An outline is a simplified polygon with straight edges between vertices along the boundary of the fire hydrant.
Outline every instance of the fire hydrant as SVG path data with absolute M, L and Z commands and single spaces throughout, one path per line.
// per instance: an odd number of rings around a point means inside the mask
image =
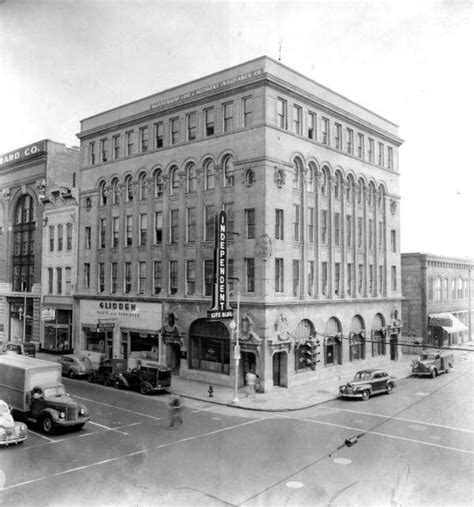
M 210 384 L 208 390 L 209 397 L 213 397 L 214 395 L 214 388 L 212 384 Z

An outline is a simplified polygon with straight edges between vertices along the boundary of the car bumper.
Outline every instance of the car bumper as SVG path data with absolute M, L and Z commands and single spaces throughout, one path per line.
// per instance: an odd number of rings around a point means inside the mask
M 77 419 L 73 420 L 69 420 L 59 419 L 55 421 L 54 422 L 55 425 L 59 427 L 68 427 L 80 425 L 83 425 L 90 420 L 90 416 L 85 416 L 87 417 L 81 417 Z
M 26 434 L 24 435 L 5 435 L 5 437 L 0 437 L 0 446 L 6 446 L 14 444 L 18 444 L 25 441 L 27 439 L 27 435 Z
M 341 392 L 340 395 L 342 397 L 354 398 L 357 397 L 362 397 L 362 393 L 358 392 Z

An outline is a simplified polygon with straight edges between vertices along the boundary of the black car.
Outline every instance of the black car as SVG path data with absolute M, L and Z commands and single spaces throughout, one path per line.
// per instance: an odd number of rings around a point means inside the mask
M 395 379 L 382 370 L 374 369 L 366 369 L 356 373 L 353 380 L 344 385 L 340 386 L 340 393 L 342 397 L 359 397 L 366 401 L 372 394 L 374 394 L 385 392 L 385 393 L 390 394 L 395 384 Z
M 151 394 L 155 392 L 162 392 L 171 386 L 171 370 L 164 366 L 158 364 L 152 361 L 141 361 L 141 364 L 137 367 L 127 371 L 123 371 L 117 374 L 114 379 L 115 386 L 126 388 L 137 391 L 143 394 Z

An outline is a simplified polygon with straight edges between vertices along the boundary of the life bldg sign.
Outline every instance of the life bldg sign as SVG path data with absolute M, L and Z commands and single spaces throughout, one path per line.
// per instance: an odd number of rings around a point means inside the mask
M 0 155 L 0 168 L 11 164 L 16 163 L 36 157 L 45 153 L 46 151 L 46 141 L 41 141 L 36 143 L 23 147 L 17 150 Z
M 122 327 L 157 332 L 162 328 L 162 303 L 148 303 L 137 301 L 97 300 L 80 300 L 80 321 L 81 325 L 86 325 L 97 326 L 97 322 L 106 320 L 115 322 L 115 329 Z

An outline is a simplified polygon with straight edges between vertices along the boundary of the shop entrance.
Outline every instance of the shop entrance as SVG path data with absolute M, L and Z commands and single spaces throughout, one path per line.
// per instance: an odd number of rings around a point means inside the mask
M 172 344 L 168 344 L 167 351 L 167 365 L 171 370 L 172 374 L 178 375 L 180 367 L 181 351 L 180 345 L 175 343 L 170 343 Z
M 241 363 L 240 378 L 244 379 L 245 383 L 245 374 L 250 371 L 253 373 L 257 374 L 256 363 L 256 357 L 255 353 L 251 352 L 242 352 L 241 355 L 242 359 Z
M 288 356 L 286 352 L 276 352 L 273 356 L 273 386 L 287 387 L 287 368 Z
M 393 334 L 390 338 L 390 359 L 395 361 L 398 357 L 398 336 L 397 334 Z

